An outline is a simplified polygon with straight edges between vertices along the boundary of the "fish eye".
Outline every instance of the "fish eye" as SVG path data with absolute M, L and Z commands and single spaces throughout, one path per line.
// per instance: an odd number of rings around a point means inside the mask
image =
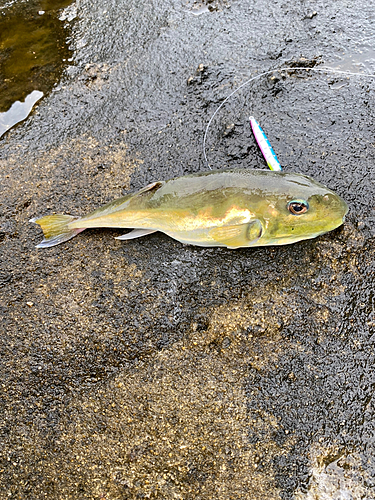
M 294 215 L 300 215 L 306 213 L 309 208 L 309 205 L 307 201 L 303 200 L 291 200 L 287 205 L 287 209 Z

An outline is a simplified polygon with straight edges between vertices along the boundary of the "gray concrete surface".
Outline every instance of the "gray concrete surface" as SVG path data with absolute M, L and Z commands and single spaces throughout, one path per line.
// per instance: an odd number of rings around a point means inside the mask
M 277 68 L 294 61 L 375 73 L 372 0 L 358 9 L 358 2 L 232 1 L 199 5 L 183 1 L 131 2 L 127 0 L 79 1 L 71 5 L 64 16 L 71 19 L 74 62 L 52 93 L 43 99 L 31 118 L 8 133 L 0 142 L 1 351 L 0 496 L 5 499 L 226 499 L 375 499 L 375 371 L 374 159 L 375 155 L 374 80 L 297 72 L 265 78 L 239 92 L 216 116 L 209 133 L 207 152 L 211 166 L 260 167 L 264 165 L 245 120 L 251 111 L 265 129 L 285 170 L 307 173 L 338 192 L 351 206 L 345 226 L 322 237 L 291 246 L 233 251 L 188 247 L 160 234 L 124 243 L 114 240 L 118 230 L 89 230 L 66 244 L 44 251 L 34 249 L 42 237 L 37 227 L 28 223 L 29 218 L 56 210 L 79 215 L 148 182 L 206 169 L 201 148 L 206 123 L 223 98 L 255 72 Z

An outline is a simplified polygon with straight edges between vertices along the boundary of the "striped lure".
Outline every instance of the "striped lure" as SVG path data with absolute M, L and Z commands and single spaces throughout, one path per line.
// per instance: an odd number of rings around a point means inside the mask
M 279 161 L 266 135 L 255 118 L 251 116 L 250 121 L 251 126 L 254 136 L 270 170 L 275 171 L 281 171 L 282 169 Z

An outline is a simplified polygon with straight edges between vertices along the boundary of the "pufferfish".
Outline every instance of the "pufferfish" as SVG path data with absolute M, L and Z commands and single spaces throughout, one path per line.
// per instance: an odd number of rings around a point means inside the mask
M 30 219 L 41 226 L 45 238 L 36 248 L 48 248 L 69 240 L 86 229 L 104 227 L 133 229 L 116 239 L 129 240 L 159 231 L 185 244 L 207 247 L 225 247 L 231 249 L 248 247 L 291 244 L 302 240 L 314 238 L 338 227 L 343 223 L 348 210 L 346 202 L 332 191 L 306 175 L 265 170 L 232 169 L 212 171 L 185 176 L 165 181 L 156 181 L 138 191 L 115 200 L 82 217 L 59 214 Z

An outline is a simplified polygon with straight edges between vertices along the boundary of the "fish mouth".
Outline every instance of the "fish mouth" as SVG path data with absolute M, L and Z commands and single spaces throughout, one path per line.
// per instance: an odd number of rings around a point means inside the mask
M 345 221 L 345 215 L 342 215 L 333 220 L 331 224 L 324 229 L 323 233 L 334 230 L 335 229 L 341 226 Z
M 348 214 L 349 208 L 347 204 L 342 198 L 338 197 L 338 202 L 339 202 L 335 208 L 333 209 L 331 213 L 327 213 L 327 218 L 328 220 L 331 216 L 332 218 L 332 223 L 328 226 L 332 228 L 326 230 L 332 230 L 340 226 L 345 222 L 346 216 Z
M 345 220 L 346 220 L 346 216 L 348 213 L 348 207 L 347 205 L 344 213 L 344 214 L 339 217 L 338 220 L 342 221 L 337 225 L 337 227 L 343 224 L 344 224 Z
M 348 205 L 347 204 L 343 199 L 342 201 L 344 205 L 345 210 L 343 216 L 342 215 L 342 220 L 345 221 L 345 218 L 348 213 L 349 209 Z

